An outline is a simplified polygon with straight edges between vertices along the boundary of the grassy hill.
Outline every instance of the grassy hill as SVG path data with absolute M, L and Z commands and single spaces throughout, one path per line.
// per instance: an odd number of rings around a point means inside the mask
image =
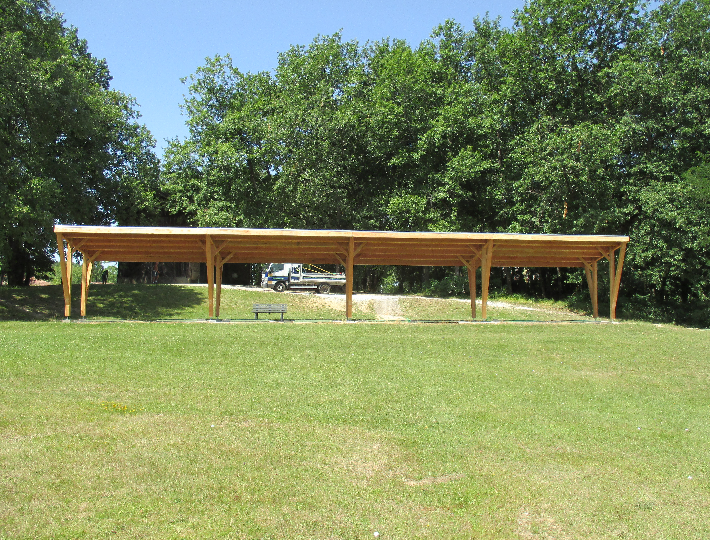
M 491 539 L 596 538 L 709 538 L 710 532 L 709 405 L 709 331 L 631 322 L 616 324 L 211 324 L 187 322 L 64 323 L 57 321 L 50 288 L 36 287 L 21 298 L 3 296 L 4 318 L 16 313 L 29 321 L 0 321 L 0 538 L 374 538 L 487 538 Z M 146 304 L 146 288 L 127 288 L 111 306 L 100 308 L 100 286 L 92 290 L 97 317 L 205 318 L 204 289 L 155 287 L 155 307 Z M 284 295 L 290 312 L 327 315 L 341 312 L 316 295 Z M 371 300 L 362 301 L 362 317 L 411 316 L 421 299 L 384 310 Z M 248 309 L 262 291 L 225 291 L 229 313 L 250 318 Z M 436 315 L 457 309 L 435 304 Z M 324 302 L 315 307 L 297 302 Z
M 165 319 L 207 319 L 207 290 L 206 286 L 154 285 L 106 285 L 94 284 L 90 288 L 86 317 L 91 320 L 142 320 L 147 321 Z M 222 289 L 221 318 L 233 320 L 250 320 L 254 318 L 251 310 L 254 303 L 288 303 L 287 318 L 298 320 L 341 320 L 345 318 L 345 296 L 341 294 L 318 295 L 310 293 L 276 293 L 270 290 L 227 287 Z M 453 298 L 448 299 L 411 296 L 394 296 L 355 294 L 353 318 L 361 320 L 471 320 L 470 300 Z M 0 320 L 63 320 L 64 307 L 61 287 L 57 285 L 17 288 L 0 287 Z M 536 302 L 517 299 L 489 300 L 488 318 L 495 320 L 590 320 L 589 315 L 572 311 L 562 304 L 550 301 Z M 73 289 L 72 317 L 78 318 L 80 311 L 80 288 L 77 284 Z M 480 319 L 480 298 L 477 310 Z

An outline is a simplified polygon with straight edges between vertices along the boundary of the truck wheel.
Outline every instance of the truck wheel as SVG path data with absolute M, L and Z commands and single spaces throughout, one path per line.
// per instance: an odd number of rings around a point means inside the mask
M 273 287 L 273 290 L 277 292 L 283 292 L 286 290 L 286 286 L 284 282 L 278 281 L 280 282 L 275 283 Z
M 318 291 L 322 294 L 327 294 L 329 293 L 331 288 L 330 284 L 325 283 L 318 285 Z

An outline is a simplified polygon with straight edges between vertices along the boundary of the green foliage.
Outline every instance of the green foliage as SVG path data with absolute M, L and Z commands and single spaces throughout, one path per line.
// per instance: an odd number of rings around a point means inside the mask
M 685 180 L 693 187 L 693 195 L 705 202 L 710 202 L 710 154 L 699 156 L 702 161 L 698 165 L 691 168 L 683 175 Z
M 139 124 L 134 99 L 111 89 L 107 62 L 92 57 L 87 46 L 44 0 L 13 0 L 2 5 L 0 29 L 0 269 L 15 286 L 52 273 L 53 223 L 147 224 L 157 219 L 180 225 L 408 230 L 627 234 L 631 237 L 621 291 L 650 314 L 687 322 L 707 310 L 710 293 L 710 243 L 708 149 L 710 141 L 710 0 L 670 0 L 649 6 L 637 0 L 532 0 L 514 14 L 513 28 L 502 28 L 499 21 L 476 18 L 470 30 L 451 20 L 435 28 L 430 38 L 415 46 L 394 38 L 366 44 L 343 40 L 341 35 L 318 36 L 307 46 L 297 45 L 280 54 L 273 72 L 241 73 L 228 55 L 214 57 L 187 79 L 188 95 L 183 105 L 191 135 L 184 141 L 172 140 L 166 152 L 160 179 L 151 135 Z M 442 293 L 459 288 L 457 274 L 397 269 L 382 286 Z M 548 296 L 556 283 L 563 295 L 577 290 L 580 274 L 525 270 L 540 280 L 517 280 L 518 292 Z M 358 268 L 356 276 L 368 290 L 377 290 L 388 271 Z
M 485 96 L 467 83 L 463 68 L 465 51 L 456 51 L 451 41 L 461 40 L 462 30 L 452 23 L 441 29 L 438 41 L 426 42 L 414 51 L 403 41 L 385 41 L 362 47 L 353 41 L 344 43 L 339 35 L 319 37 L 308 47 L 295 46 L 281 55 L 274 74 L 241 74 L 227 57 L 215 57 L 190 78 L 190 97 L 185 101 L 192 136 L 184 142 L 174 141 L 168 152 L 164 172 L 171 211 L 186 216 L 191 223 L 298 227 L 457 230 L 462 217 L 470 220 L 465 202 L 470 199 L 471 177 L 493 167 L 476 148 L 488 138 L 491 126 L 483 125 L 472 113 L 484 106 Z M 448 168 L 446 155 L 453 161 Z
M 487 18 L 474 20 L 471 31 L 450 20 L 436 28 L 429 39 L 415 47 L 397 39 L 365 44 L 343 42 L 339 34 L 318 37 L 308 46 L 295 46 L 280 55 L 273 74 L 241 74 L 227 57 L 215 57 L 190 78 L 190 95 L 184 103 L 192 135 L 185 141 L 172 143 L 164 168 L 170 211 L 194 224 L 401 230 L 536 232 L 579 234 L 627 234 L 631 237 L 624 275 L 624 291 L 682 317 L 687 306 L 706 303 L 710 293 L 707 160 L 702 161 L 710 142 L 710 2 L 706 0 L 674 0 L 649 6 L 636 0 L 532 0 L 516 13 L 511 30 Z M 552 273 L 531 271 L 550 281 L 542 290 L 551 289 Z M 567 294 L 577 287 L 576 282 L 566 282 Z
M 153 321 L 162 319 L 183 320 L 204 320 L 207 316 L 207 288 L 198 286 L 162 285 L 136 285 L 116 284 L 111 273 L 108 286 L 100 285 L 100 274 L 93 273 L 87 305 L 87 319 L 95 321 L 110 320 L 130 320 Z M 319 320 L 341 320 L 345 318 L 345 298 L 343 294 L 318 296 L 308 293 L 288 293 L 276 295 L 272 290 L 247 290 L 226 288 L 222 290 L 220 317 L 234 321 L 254 321 L 253 303 L 287 303 L 288 307 L 286 318 L 300 321 Z M 393 315 L 410 320 L 466 321 L 471 319 L 470 302 L 468 298 L 432 298 L 401 296 L 390 298 L 356 294 L 354 298 L 354 320 L 385 319 Z M 33 287 L 0 287 L 0 320 L 55 320 L 64 318 L 64 304 L 62 287 L 58 284 Z M 589 320 L 589 295 L 572 310 L 566 309 L 538 309 L 540 302 L 510 297 L 502 298 L 506 303 L 492 302 L 488 309 L 488 316 L 494 320 L 551 320 L 566 319 Z M 467 283 L 466 277 L 445 278 L 432 277 L 425 285 L 409 282 L 406 289 L 417 287 L 419 292 L 435 293 L 451 297 L 460 296 Z M 75 265 L 73 284 L 73 315 L 79 311 L 81 276 Z M 383 281 L 391 286 L 390 293 L 396 293 L 399 289 L 392 272 Z M 454 288 L 446 289 L 445 283 Z
M 98 261 L 92 265 L 92 270 L 90 278 L 90 283 L 95 283 L 102 282 L 102 275 L 104 271 L 108 271 L 108 275 L 107 283 L 117 284 L 117 266 L 114 264 L 104 266 L 103 262 Z M 72 264 L 72 283 L 76 284 L 81 283 L 82 273 L 82 263 Z M 56 261 L 53 265 L 53 270 L 50 281 L 54 285 L 61 285 L 61 276 L 60 263 Z
M 67 28 L 48 2 L 41 0 L 10 0 L 3 3 L 0 20 L 0 266 L 7 273 L 11 284 L 28 284 L 31 276 L 51 273 L 51 257 L 56 249 L 52 228 L 55 222 L 95 224 L 137 224 L 153 213 L 158 177 L 158 162 L 152 150 L 154 141 L 145 128 L 137 124 L 134 99 L 109 88 L 111 78 L 105 61 L 94 58 L 88 51 L 87 42 L 78 38 L 77 29 Z

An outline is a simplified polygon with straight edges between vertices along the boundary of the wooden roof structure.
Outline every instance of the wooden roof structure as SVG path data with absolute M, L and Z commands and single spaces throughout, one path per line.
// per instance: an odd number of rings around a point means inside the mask
M 56 225 L 54 229 L 58 241 L 65 296 L 65 316 L 70 317 L 71 302 L 70 293 L 71 253 L 77 251 L 83 254 L 82 291 L 82 316 L 84 316 L 91 264 L 96 261 L 139 262 L 204 262 L 208 265 L 209 317 L 218 317 L 222 267 L 226 263 L 252 263 L 291 262 L 323 264 L 342 264 L 346 270 L 346 315 L 349 320 L 352 315 L 353 265 L 463 266 L 467 267 L 471 289 L 472 315 L 475 319 L 476 269 L 482 268 L 482 315 L 485 320 L 490 271 L 491 267 L 585 267 L 594 313 L 597 317 L 597 262 L 603 259 L 609 260 L 611 283 L 611 318 L 615 319 L 615 309 L 626 246 L 629 240 L 627 236 L 410 232 L 219 228 L 112 227 Z M 216 311 L 214 293 L 215 285 L 217 289 Z

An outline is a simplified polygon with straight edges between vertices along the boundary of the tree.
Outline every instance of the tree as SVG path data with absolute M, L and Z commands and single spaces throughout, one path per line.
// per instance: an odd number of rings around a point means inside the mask
M 701 163 L 689 169 L 683 176 L 686 181 L 693 187 L 695 196 L 702 201 L 710 202 L 710 155 L 698 155 Z
M 158 163 L 153 152 L 154 141 L 146 129 L 136 123 L 135 101 L 110 87 L 110 76 L 106 62 L 92 57 L 84 40 L 79 39 L 76 28 L 67 28 L 48 2 L 41 0 L 12 0 L 3 4 L 0 13 L 0 263 L 7 272 L 10 285 L 28 284 L 31 275 L 50 271 L 55 244 L 52 229 L 55 222 L 101 224 L 119 221 L 124 224 L 140 222 L 153 212 L 152 196 L 158 181 Z
M 280 55 L 275 72 L 276 93 L 271 135 L 278 151 L 275 166 L 277 173 L 273 194 L 281 226 L 309 228 L 347 228 L 362 227 L 372 219 L 372 178 L 368 172 L 371 164 L 368 154 L 368 121 L 369 77 L 366 54 L 356 41 L 343 42 L 339 33 L 331 36 L 318 36 L 308 47 L 294 46 Z
M 615 216 L 622 171 L 617 166 L 623 134 L 620 123 L 625 113 L 623 109 L 610 107 L 608 97 L 613 80 L 608 74 L 625 55 L 627 50 L 635 48 L 638 28 L 645 22 L 635 0 L 600 2 L 596 0 L 534 0 L 517 13 L 515 33 L 500 46 L 503 76 L 501 89 L 508 123 L 506 156 L 502 184 L 509 197 L 501 212 L 501 220 L 509 230 L 516 232 L 581 233 L 603 233 L 617 228 L 620 220 Z
M 628 254 L 631 271 L 626 288 L 640 297 L 647 296 L 678 320 L 684 320 L 693 312 L 694 303 L 708 299 L 709 256 L 707 241 L 707 219 L 698 200 L 682 178 L 683 173 L 697 163 L 698 153 L 706 151 L 710 140 L 707 120 L 710 116 L 710 1 L 678 0 L 663 3 L 649 13 L 639 44 L 628 52 L 615 70 L 610 71 L 614 102 L 624 108 L 624 117 L 619 123 L 624 129 L 620 166 L 627 176 L 624 188 L 623 208 L 627 218 L 626 225 L 635 242 Z
M 275 154 L 269 134 L 272 129 L 271 119 L 273 84 L 269 73 L 244 74 L 234 67 L 229 56 L 216 56 L 190 77 L 189 95 L 183 107 L 189 119 L 190 136 L 184 141 L 172 140 L 166 153 L 163 171 L 164 188 L 168 198 L 168 208 L 170 212 L 184 216 L 188 223 L 203 226 L 248 226 L 255 227 L 264 226 L 270 212 L 265 195 L 271 191 L 274 172 Z
M 438 26 L 429 39 L 414 48 L 402 40 L 390 39 L 361 46 L 355 41 L 343 42 L 339 34 L 317 37 L 309 46 L 294 46 L 280 56 L 273 74 L 240 74 L 227 58 L 215 58 L 193 75 L 186 105 L 191 133 L 189 140 L 172 144 L 164 172 L 174 211 L 186 214 L 192 223 L 257 226 L 454 231 L 465 230 L 583 234 L 628 234 L 632 238 L 626 257 L 624 291 L 679 320 L 693 302 L 705 303 L 710 295 L 705 156 L 710 140 L 710 0 L 669 0 L 649 8 L 639 0 L 531 0 L 516 14 L 513 29 L 500 28 L 500 21 L 476 19 L 470 32 L 452 20 Z M 553 283 L 573 288 L 584 279 L 582 273 L 541 272 L 544 291 Z

